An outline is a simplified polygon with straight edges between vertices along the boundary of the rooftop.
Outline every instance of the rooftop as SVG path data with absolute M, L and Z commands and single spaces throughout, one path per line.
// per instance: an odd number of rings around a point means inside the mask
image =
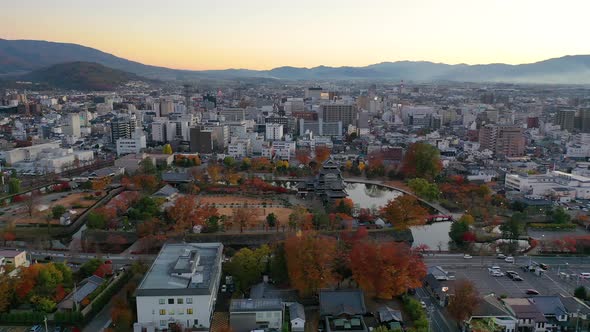
M 230 306 L 230 312 L 256 311 L 270 311 L 283 310 L 282 301 L 279 299 L 232 299 Z
M 220 243 L 182 243 L 180 244 L 167 244 L 163 247 L 138 288 L 137 294 L 139 296 L 178 295 L 207 295 L 213 292 L 214 281 L 218 278 L 221 272 L 220 267 L 223 245 Z

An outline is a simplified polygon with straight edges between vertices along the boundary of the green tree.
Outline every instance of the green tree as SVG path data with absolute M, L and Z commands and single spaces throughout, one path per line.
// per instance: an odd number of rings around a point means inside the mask
M 157 169 L 152 159 L 150 158 L 144 158 L 140 163 L 140 169 L 141 173 L 148 174 L 155 174 L 157 171 Z
M 78 273 L 80 277 L 81 278 L 85 278 L 90 276 L 94 274 L 94 273 L 98 268 L 98 267 L 102 265 L 102 260 L 98 259 L 92 259 L 81 265 L 79 270 Z
M 422 178 L 415 178 L 408 181 L 408 185 L 413 191 L 416 195 L 424 199 L 429 201 L 433 201 L 438 199 L 440 195 L 440 191 L 437 185 L 433 183 L 431 183 L 426 180 Z
M 272 279 L 275 283 L 281 284 L 287 282 L 289 277 L 288 274 L 287 263 L 286 259 L 284 243 L 281 242 L 274 245 L 272 255 L 270 266 L 270 275 Z
M 469 224 L 465 221 L 458 220 L 452 224 L 450 229 L 449 236 L 455 243 L 460 245 L 463 244 L 464 240 L 464 234 L 468 232 L 469 232 Z
M 432 180 L 438 176 L 442 168 L 440 160 L 440 152 L 436 147 L 424 142 L 418 142 L 409 146 L 404 156 L 402 164 L 401 171 L 406 178 L 423 178 L 428 180 Z
M 173 154 L 173 152 L 172 148 L 170 144 L 165 144 L 167 145 L 164 145 L 162 153 L 165 154 Z
M 229 156 L 226 156 L 223 161 L 224 165 L 228 168 L 232 168 L 236 165 L 236 161 L 233 157 Z
M 9 187 L 9 193 L 11 194 L 15 194 L 21 192 L 21 182 L 19 179 L 15 178 L 10 178 L 8 183 Z
M 275 214 L 273 213 L 271 213 L 266 216 L 266 220 L 268 227 L 272 228 L 276 227 L 277 223 L 277 218 Z
M 524 228 L 524 223 L 527 217 L 525 213 L 515 212 L 509 219 L 500 226 L 500 230 L 504 238 L 512 239 L 515 240 L 519 238 L 522 233 L 522 229 Z
M 238 283 L 237 284 L 241 291 L 245 291 L 255 284 L 261 281 L 262 275 L 266 269 L 268 260 L 270 253 L 270 248 L 266 245 L 264 245 L 259 248 L 254 250 L 247 248 L 242 248 L 232 257 L 230 262 L 228 265 L 228 272 L 237 279 Z
M 14 297 L 14 279 L 10 277 L 6 273 L 1 275 L 0 276 L 0 313 L 7 312 L 10 308 L 10 306 Z
M 585 301 L 588 297 L 587 291 L 585 285 L 584 287 L 583 285 L 576 288 L 575 288 L 574 292 L 574 296 L 579 299 L 583 301 Z
M 565 224 L 570 223 L 571 219 L 571 217 L 562 207 L 555 209 L 551 214 L 551 219 L 552 223 L 559 224 Z
M 32 296 L 31 302 L 34 303 L 37 309 L 43 312 L 48 313 L 54 312 L 56 308 L 56 303 L 52 300 L 50 298 L 44 297 L 38 297 L 34 296 L 33 298 Z
M 90 212 L 87 216 L 87 220 L 86 224 L 88 228 L 93 229 L 105 229 L 106 225 L 106 220 L 105 216 L 102 215 L 94 212 Z
M 52 216 L 54 219 L 58 219 L 66 212 L 66 208 L 64 206 L 60 205 L 57 205 L 52 208 Z

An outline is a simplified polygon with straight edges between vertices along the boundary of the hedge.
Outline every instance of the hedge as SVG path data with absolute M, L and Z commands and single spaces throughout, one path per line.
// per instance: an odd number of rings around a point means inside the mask
M 42 323 L 45 317 L 45 313 L 34 311 L 27 311 L 25 312 L 4 313 L 0 314 L 0 322 L 4 323 L 19 324 L 23 324 Z
M 563 230 L 574 229 L 578 226 L 577 225 L 572 223 L 565 224 L 545 223 L 531 223 L 527 226 L 531 228 L 536 228 L 550 230 Z
M 132 278 L 134 272 L 128 271 L 111 284 L 111 286 L 106 288 L 104 292 L 97 296 L 91 304 L 90 314 L 85 317 L 87 321 L 100 311 L 113 297 L 117 293 L 121 290 L 124 285 Z
M 67 311 L 64 312 L 56 312 L 54 316 L 54 321 L 57 323 L 64 323 L 75 324 L 81 322 L 82 322 L 83 318 L 82 312 L 76 311 L 73 312 Z

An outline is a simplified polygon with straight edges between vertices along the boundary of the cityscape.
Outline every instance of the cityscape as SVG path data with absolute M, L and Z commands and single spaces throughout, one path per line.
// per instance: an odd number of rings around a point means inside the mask
M 259 332 L 529 332 L 590 331 L 590 48 L 581 41 L 580 18 L 590 5 L 577 0 L 575 9 L 545 1 L 490 5 L 489 15 L 507 13 L 504 26 L 492 29 L 468 15 L 486 12 L 484 2 L 419 0 L 415 4 L 370 0 L 365 4 L 348 2 L 316 4 L 306 0 L 290 5 L 265 1 L 172 1 L 168 4 L 151 1 L 130 7 L 107 0 L 101 9 L 94 4 L 30 1 L 6 4 L 13 12 L 29 11 L 28 23 L 12 14 L 0 14 L 7 27 L 0 38 L 0 332 L 149 332 L 164 331 Z M 569 21 L 559 17 L 554 35 L 543 19 L 571 14 Z M 389 34 L 399 50 L 378 42 Z M 414 30 L 399 26 L 423 19 Z M 543 34 L 521 29 L 527 23 Z M 551 51 L 539 45 L 554 43 Z

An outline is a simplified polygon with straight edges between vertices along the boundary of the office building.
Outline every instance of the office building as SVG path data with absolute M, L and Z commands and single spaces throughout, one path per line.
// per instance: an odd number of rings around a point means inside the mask
M 513 126 L 500 126 L 497 131 L 496 146 L 495 153 L 497 156 L 510 157 L 519 157 L 524 156 L 525 152 L 525 144 L 524 129 L 519 127 Z
M 116 145 L 117 155 L 119 156 L 127 154 L 136 154 L 140 152 L 147 147 L 146 138 L 145 134 L 139 129 L 134 133 L 132 138 L 121 138 L 116 140 Z
M 320 118 L 317 122 L 313 122 L 302 119 L 299 120 L 299 134 L 303 135 L 307 133 L 311 133 L 313 135 L 322 136 L 341 137 L 343 134 L 343 126 L 341 121 L 333 122 L 325 122 Z
M 586 133 L 590 133 L 590 109 L 580 110 L 580 128 L 581 132 Z
M 164 99 L 160 101 L 160 116 L 165 117 L 163 116 L 167 116 L 173 113 L 174 111 L 174 103 L 172 100 L 166 99 Z
M 111 138 L 113 143 L 120 139 L 130 139 L 135 126 L 133 127 L 129 117 L 125 116 L 121 116 L 111 120 Z
M 341 122 L 343 127 L 347 127 L 352 124 L 352 125 L 356 125 L 357 115 L 357 110 L 356 105 L 351 103 L 339 102 L 334 102 L 330 103 L 321 105 L 321 119 L 325 122 Z
M 66 119 L 66 125 L 64 129 L 64 133 L 67 135 L 75 137 L 81 137 L 80 122 L 80 115 L 77 113 L 68 113 Z
M 200 125 L 192 128 L 190 128 L 190 146 L 191 152 L 206 153 L 204 154 L 215 153 L 220 153 L 224 151 L 224 129 L 227 129 L 227 126 L 204 126 Z
M 559 110 L 557 113 L 556 124 L 558 124 L 562 130 L 566 130 L 571 133 L 574 129 L 575 110 Z
M 222 272 L 221 270 L 223 245 L 219 243 L 183 243 L 179 244 L 165 244 L 136 290 L 137 321 L 134 325 L 134 331 L 146 331 L 165 330 L 175 326 L 185 329 L 208 330 L 210 327 Z
M 270 141 L 277 140 L 281 140 L 283 137 L 283 125 L 281 124 L 271 123 L 267 123 L 266 126 L 266 140 L 272 140 Z

